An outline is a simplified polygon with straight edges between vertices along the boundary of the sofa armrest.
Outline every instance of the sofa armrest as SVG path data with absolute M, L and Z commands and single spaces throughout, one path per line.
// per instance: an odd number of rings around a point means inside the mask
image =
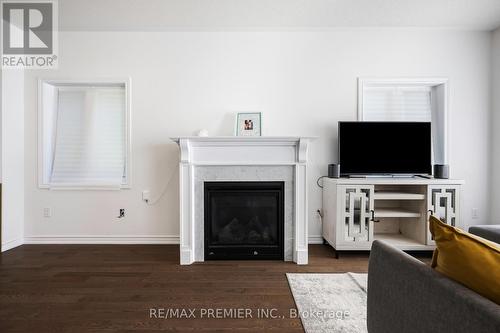
M 477 226 L 473 226 L 469 227 L 469 233 L 471 233 L 478 236 L 493 242 L 500 244 L 500 225 L 475 225 Z
M 449 279 L 413 257 L 381 241 L 374 241 L 370 252 L 368 280 L 367 319 L 368 332 L 373 333 L 402 332 L 408 333 L 435 332 L 463 333 L 478 332 L 500 332 L 500 306 L 465 287 Z

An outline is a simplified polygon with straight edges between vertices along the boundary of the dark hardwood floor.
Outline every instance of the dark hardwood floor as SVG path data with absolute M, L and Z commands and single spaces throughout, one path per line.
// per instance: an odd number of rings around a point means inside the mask
M 266 331 L 303 332 L 300 319 L 289 318 L 289 308 L 296 308 L 284 273 L 289 272 L 367 272 L 368 253 L 346 254 L 337 260 L 331 247 L 320 245 L 310 245 L 310 265 L 304 266 L 278 261 L 214 261 L 185 266 L 178 265 L 178 246 L 160 245 L 25 245 L 1 254 L 0 259 L 0 332 L 127 332 L 164 330 L 179 331 L 244 331 L 249 332 Z M 208 313 L 201 319 L 201 309 L 251 309 L 253 318 L 241 319 L 219 319 L 207 318 Z M 195 319 L 150 318 L 150 309 L 195 309 Z M 257 308 L 277 309 L 274 313 L 286 318 L 256 318 Z

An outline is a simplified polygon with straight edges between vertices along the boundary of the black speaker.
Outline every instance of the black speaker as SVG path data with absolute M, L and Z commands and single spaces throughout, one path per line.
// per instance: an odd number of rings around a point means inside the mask
M 448 179 L 449 177 L 449 165 L 445 165 L 437 164 L 433 166 L 433 174 L 434 178 L 441 179 Z
M 340 165 L 338 164 L 329 164 L 328 167 L 328 177 L 331 178 L 340 178 Z

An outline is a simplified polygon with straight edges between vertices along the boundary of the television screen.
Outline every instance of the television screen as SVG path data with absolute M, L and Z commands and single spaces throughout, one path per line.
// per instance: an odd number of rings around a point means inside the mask
M 431 122 L 339 122 L 338 133 L 339 160 L 341 175 L 402 174 L 431 174 Z

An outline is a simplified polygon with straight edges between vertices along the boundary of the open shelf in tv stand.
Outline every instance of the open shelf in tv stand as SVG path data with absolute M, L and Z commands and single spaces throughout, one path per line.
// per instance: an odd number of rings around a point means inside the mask
M 367 178 L 325 178 L 323 192 L 323 239 L 335 249 L 337 256 L 339 251 L 370 250 L 373 240 L 382 240 L 402 250 L 409 251 L 431 251 L 436 247 L 428 229 L 428 216 L 433 214 L 451 225 L 460 226 L 460 195 L 462 180 L 446 179 L 407 178 L 387 177 L 369 177 Z

